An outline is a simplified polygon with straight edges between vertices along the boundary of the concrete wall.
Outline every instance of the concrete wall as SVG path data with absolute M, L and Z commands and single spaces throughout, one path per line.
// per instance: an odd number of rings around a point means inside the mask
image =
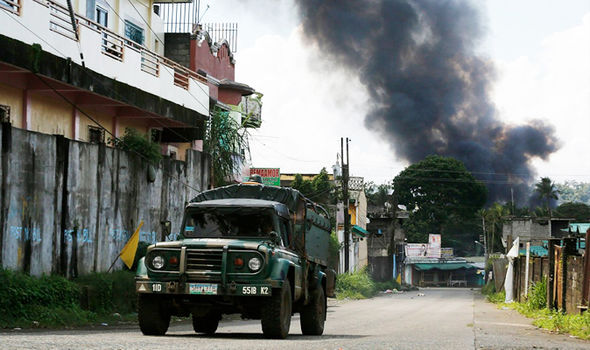
M 70 276 L 107 270 L 141 220 L 145 222 L 140 232 L 140 240 L 151 243 L 168 239 L 162 235 L 160 221 L 168 219 L 172 222 L 172 237 L 179 233 L 184 205 L 199 192 L 207 187 L 207 161 L 200 152 L 188 150 L 186 162 L 164 159 L 157 170 L 154 183 L 147 180 L 148 165 L 138 156 L 105 146 L 72 141 L 60 136 L 55 136 L 26 131 L 2 125 L 1 141 L 2 146 L 0 168 L 1 189 L 0 218 L 0 263 L 5 268 L 28 272 L 34 275 L 54 273 Z M 119 260 L 114 267 L 120 269 L 123 265 Z

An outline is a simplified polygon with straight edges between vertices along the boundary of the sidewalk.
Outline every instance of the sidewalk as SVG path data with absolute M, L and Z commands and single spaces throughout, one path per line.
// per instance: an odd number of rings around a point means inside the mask
M 516 311 L 511 309 L 498 309 L 497 305 L 487 302 L 484 296 L 477 292 L 474 292 L 474 327 L 475 349 L 507 349 L 506 344 L 513 344 L 510 349 L 590 349 L 590 341 L 581 340 L 565 334 L 555 334 L 532 325 L 532 319 L 527 318 Z

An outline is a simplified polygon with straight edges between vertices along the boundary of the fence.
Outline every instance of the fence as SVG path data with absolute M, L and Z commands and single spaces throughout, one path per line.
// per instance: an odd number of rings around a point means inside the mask
M 201 190 L 207 188 L 208 174 L 207 159 L 199 151 L 188 151 L 186 163 L 167 158 L 162 161 L 153 182 L 148 181 L 148 165 L 136 155 L 108 147 L 103 144 L 91 144 L 69 140 L 61 136 L 47 135 L 13 128 L 4 123 L 1 130 L 0 177 L 1 181 L 0 224 L 0 263 L 2 267 L 37 275 L 55 273 L 69 276 L 107 270 L 141 220 L 145 222 L 140 233 L 140 240 L 152 243 L 170 238 L 161 236 L 161 220 L 172 221 L 172 236 L 178 233 L 185 204 Z M 122 268 L 120 261 L 115 267 Z
M 573 314 L 587 309 L 587 297 L 583 298 L 583 286 L 588 283 L 585 279 L 587 274 L 585 266 L 584 257 L 576 247 L 579 245 L 576 238 L 566 238 L 562 239 L 549 239 L 548 244 L 548 257 L 530 257 L 529 262 L 528 291 L 533 284 L 547 278 L 547 307 L 554 309 L 563 310 L 568 313 Z M 517 300 L 522 302 L 526 300 L 525 288 L 526 280 L 526 257 L 522 256 L 515 260 L 514 294 Z

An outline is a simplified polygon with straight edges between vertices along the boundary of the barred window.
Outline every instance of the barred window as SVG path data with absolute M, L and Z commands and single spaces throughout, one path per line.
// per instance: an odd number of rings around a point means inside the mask
M 104 143 L 104 131 L 102 128 L 94 126 L 88 126 L 88 139 L 90 143 Z
M 0 105 L 0 122 L 4 123 L 6 122 L 10 122 L 10 106 L 6 105 Z

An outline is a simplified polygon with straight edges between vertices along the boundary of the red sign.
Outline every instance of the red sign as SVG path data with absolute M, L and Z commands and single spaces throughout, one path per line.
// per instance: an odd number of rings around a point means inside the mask
M 280 168 L 250 168 L 250 176 L 251 176 L 255 174 L 259 175 L 264 178 L 275 178 L 280 177 Z

